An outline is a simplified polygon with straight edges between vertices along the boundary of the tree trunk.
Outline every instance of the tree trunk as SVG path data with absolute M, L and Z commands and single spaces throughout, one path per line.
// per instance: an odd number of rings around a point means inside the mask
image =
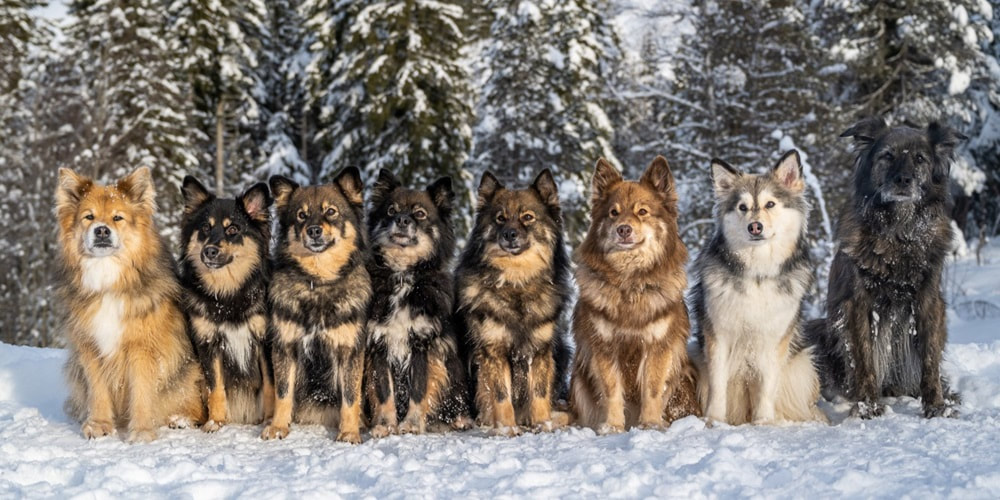
M 216 163 L 215 168 L 216 196 L 224 197 L 224 128 L 224 102 L 221 98 L 217 104 L 216 113 Z

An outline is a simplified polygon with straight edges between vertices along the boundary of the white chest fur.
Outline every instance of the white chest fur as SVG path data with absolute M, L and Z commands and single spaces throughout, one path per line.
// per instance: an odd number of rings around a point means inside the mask
M 712 276 L 705 280 L 706 305 L 714 334 L 720 337 L 745 340 L 755 344 L 777 342 L 784 336 L 799 310 L 802 296 L 804 292 L 797 283 L 792 286 L 793 290 L 784 289 L 777 280 L 771 279 L 756 280 L 743 278 L 742 283 L 733 283 L 732 277 Z
M 97 292 L 106 290 L 116 283 L 119 278 L 120 271 L 120 267 L 116 259 L 109 257 L 103 257 L 99 258 L 85 258 L 81 260 L 81 283 L 83 287 L 88 290 Z
M 414 315 L 410 308 L 402 303 L 413 286 L 409 283 L 404 281 L 396 289 L 391 299 L 392 311 L 388 318 L 382 322 L 370 324 L 370 333 L 375 340 L 381 340 L 387 347 L 389 359 L 395 363 L 404 366 L 408 365 L 410 358 L 410 333 L 420 336 L 429 336 L 434 334 L 440 327 L 437 321 L 422 315 Z
M 95 313 L 91 319 L 91 334 L 102 356 L 108 357 L 114 354 L 121 340 L 123 332 L 124 301 L 113 295 L 107 294 L 102 297 Z
M 237 326 L 227 325 L 222 326 L 221 332 L 225 338 L 225 345 L 226 353 L 231 360 L 239 367 L 241 371 L 246 372 L 249 366 L 252 355 L 254 336 L 250 329 L 248 324 L 245 323 Z

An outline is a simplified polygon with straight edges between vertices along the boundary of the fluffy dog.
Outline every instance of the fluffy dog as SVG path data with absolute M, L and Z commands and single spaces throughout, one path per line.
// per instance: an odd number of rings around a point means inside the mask
M 826 420 L 816 406 L 820 389 L 819 380 L 811 358 L 811 349 L 803 349 L 801 310 L 803 298 L 813 279 L 807 236 L 809 205 L 804 195 L 805 187 L 798 152 L 793 150 L 786 153 L 769 173 L 757 175 L 741 173 L 720 159 L 711 161 L 715 196 L 716 233 L 695 263 L 691 300 L 696 321 L 695 335 L 700 349 L 694 357 L 700 369 L 699 397 L 703 411 L 709 421 L 736 425 L 751 422 Z
M 638 182 L 625 181 L 619 171 L 603 159 L 598 161 L 592 183 L 592 220 L 587 236 L 575 255 L 577 266 L 576 278 L 580 292 L 573 318 L 573 330 L 577 348 L 571 384 L 571 406 L 577 421 L 602 433 L 619 432 L 636 425 L 649 428 L 661 427 L 667 421 L 698 412 L 695 391 L 695 372 L 686 349 L 689 332 L 689 320 L 684 300 L 686 249 L 678 234 L 677 217 L 677 196 L 672 175 L 665 159 L 657 156 Z
M 454 296 L 453 279 L 449 267 L 454 255 L 455 238 L 451 220 L 454 199 L 451 178 L 441 178 L 423 190 L 405 189 L 391 172 L 382 169 L 372 191 L 368 224 L 372 242 L 372 256 L 368 266 L 374 292 L 368 322 L 369 337 L 366 358 L 365 390 L 373 416 L 372 437 L 379 437 L 398 431 L 406 433 L 424 433 L 428 418 L 464 427 L 468 425 L 466 401 L 465 370 L 459 358 L 458 346 L 452 322 Z
M 55 206 L 59 227 L 65 282 L 61 288 L 61 297 L 66 306 L 70 353 L 66 366 L 70 391 L 66 412 L 83 423 L 82 432 L 88 439 L 114 434 L 117 428 L 127 427 L 129 442 L 146 442 L 157 438 L 157 428 L 163 425 L 182 426 L 204 422 L 205 412 L 202 400 L 203 380 L 187 331 L 180 303 L 180 288 L 167 247 L 154 225 L 155 191 L 149 168 L 140 168 L 113 185 L 103 186 L 68 169 L 60 169 Z
M 284 177 L 276 176 L 269 179 L 278 215 L 278 242 L 269 297 L 271 312 L 270 336 L 275 377 L 276 397 L 273 421 L 261 432 L 264 439 L 285 438 L 292 422 L 340 426 L 337 441 L 360 443 L 361 399 L 365 338 L 365 324 L 371 293 L 371 281 L 365 265 L 367 257 L 367 239 L 363 225 L 363 186 L 358 169 L 351 167 L 341 171 L 329 185 L 303 187 Z
M 181 281 L 185 288 L 184 302 L 191 326 L 197 352 L 207 383 L 208 420 L 201 428 L 207 432 L 214 432 L 227 422 L 258 424 L 273 415 L 274 391 L 268 349 L 266 345 L 268 262 L 270 238 L 270 206 L 272 201 L 266 184 L 257 183 L 236 199 L 218 199 L 193 177 L 188 176 L 183 180 L 182 191 L 185 202 L 182 227 Z
M 950 166 L 954 149 L 964 137 L 951 129 L 933 122 L 924 131 L 904 126 L 889 128 L 881 118 L 871 118 L 854 125 L 841 136 L 853 138 L 856 144 L 853 198 L 842 209 L 836 234 L 839 247 L 831 266 L 826 319 L 809 324 L 809 337 L 817 344 L 824 369 L 824 387 L 827 392 L 841 393 L 856 403 L 851 414 L 863 418 L 877 417 L 884 412 L 879 396 L 902 396 L 921 397 L 925 417 L 956 416 L 957 394 L 952 394 L 939 368 L 947 337 L 945 305 L 941 288 L 941 273 L 953 235 L 946 207 Z
M 508 189 L 489 172 L 484 173 L 479 186 L 475 225 L 456 271 L 457 315 L 471 357 L 476 409 L 480 424 L 492 427 L 497 434 L 511 435 L 519 433 L 518 424 L 543 429 L 552 428 L 552 403 L 560 391 L 569 355 L 565 334 L 559 327 L 570 293 L 568 255 L 564 244 L 558 189 L 550 172 L 545 169 L 526 189 Z

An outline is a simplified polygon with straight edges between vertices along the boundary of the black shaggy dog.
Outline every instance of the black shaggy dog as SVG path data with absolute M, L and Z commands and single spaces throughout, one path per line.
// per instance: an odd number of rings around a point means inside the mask
M 957 395 L 950 392 L 939 368 L 947 337 L 945 304 L 941 288 L 942 267 L 953 236 L 946 208 L 950 164 L 954 148 L 965 137 L 946 127 L 933 122 L 924 130 L 901 126 L 889 129 L 881 118 L 869 118 L 841 134 L 856 140 L 856 160 L 853 198 L 843 209 L 837 230 L 838 249 L 830 271 L 826 320 L 810 322 L 807 334 L 817 346 L 825 393 L 838 392 L 857 402 L 851 414 L 865 419 L 882 415 L 884 408 L 878 401 L 880 396 L 902 396 L 921 397 L 925 417 L 956 416 Z
M 371 276 L 373 293 L 368 322 L 368 344 L 366 358 L 365 392 L 371 414 L 371 433 L 374 438 L 393 433 L 423 433 L 429 418 L 461 428 L 469 426 L 465 369 L 460 361 L 457 341 L 451 321 L 454 301 L 453 280 L 450 270 L 455 248 L 455 237 L 452 225 L 454 194 L 450 177 L 441 178 L 422 190 L 405 189 L 392 173 L 382 169 L 372 191 L 368 225 L 372 248 L 368 269 Z
M 558 190 L 551 172 L 545 169 L 528 188 L 508 189 L 489 172 L 484 173 L 479 187 L 475 224 L 456 271 L 456 308 L 461 340 L 469 358 L 478 421 L 498 434 L 511 435 L 520 433 L 519 424 L 538 429 L 553 428 L 552 401 L 562 393 L 570 355 L 562 319 L 570 293 L 570 262 L 564 243 Z
M 268 266 L 271 198 L 266 184 L 257 183 L 236 199 L 218 199 L 194 178 L 189 176 L 184 179 L 182 189 L 185 202 L 182 229 L 181 281 L 186 290 L 183 298 L 198 357 L 204 373 L 208 392 L 208 419 L 201 429 L 213 433 L 226 423 L 259 424 L 273 413 L 274 396 L 269 351 L 266 345 Z

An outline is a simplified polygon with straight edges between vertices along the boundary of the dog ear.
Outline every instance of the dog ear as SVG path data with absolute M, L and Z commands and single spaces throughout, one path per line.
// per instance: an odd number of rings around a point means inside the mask
M 188 175 L 183 180 L 181 189 L 184 201 L 183 215 L 189 216 L 204 204 L 216 198 L 209 192 L 205 186 L 192 176 Z
M 259 222 L 268 222 L 270 219 L 270 213 L 269 208 L 272 203 L 272 199 L 267 185 L 263 183 L 257 183 L 244 192 L 237 201 L 247 215 L 253 220 Z
M 958 144 L 969 138 L 950 127 L 943 125 L 938 122 L 931 122 L 927 128 L 927 134 L 928 140 L 935 154 L 943 161 L 950 160 Z
M 803 177 L 803 173 L 800 156 L 797 150 L 793 149 L 783 154 L 771 172 L 772 176 L 784 186 L 791 191 L 796 193 L 804 191 L 805 187 L 805 183 Z
M 56 204 L 57 210 L 74 205 L 79 201 L 84 193 L 93 185 L 93 181 L 88 178 L 79 175 L 70 169 L 66 168 L 59 168 L 58 173 L 58 187 L 56 191 Z
M 639 182 L 651 188 L 660 194 L 668 197 L 674 190 L 674 180 L 667 161 L 663 156 L 657 156 L 651 163 L 641 177 Z
M 295 190 L 299 188 L 298 184 L 290 179 L 280 175 L 274 175 L 269 180 L 269 184 L 274 197 L 274 205 L 280 210 L 285 208 Z
M 504 185 L 489 171 L 485 171 L 482 176 L 477 192 L 477 210 L 480 210 L 491 201 L 495 195 L 499 190 L 504 189 Z
M 118 190 L 130 197 L 132 201 L 138 204 L 145 210 L 150 213 L 154 212 L 156 208 L 155 197 L 155 189 L 150 168 L 144 166 L 138 168 L 124 178 L 118 181 L 117 186 Z
M 401 185 L 395 175 L 390 171 L 384 168 L 379 171 L 377 179 L 373 186 L 370 199 L 372 206 L 377 208 L 387 198 L 392 191 Z
M 441 213 L 449 211 L 452 207 L 455 195 L 453 190 L 451 177 L 446 176 L 440 178 L 428 186 L 426 190 L 432 201 Z
M 624 181 L 620 172 L 603 157 L 597 161 L 594 174 L 592 180 L 592 207 L 597 205 L 597 201 L 603 198 L 609 189 L 618 184 Z
M 869 117 L 858 122 L 840 135 L 840 137 L 852 137 L 857 145 L 862 147 L 870 145 L 888 129 L 887 125 L 882 117 Z
M 711 160 L 711 167 L 713 186 L 717 198 L 724 198 L 734 186 L 737 179 L 744 175 L 740 171 L 730 165 L 721 159 L 716 158 Z
M 348 202 L 357 207 L 361 207 L 364 203 L 363 196 L 364 185 L 361 179 L 360 170 L 356 167 L 351 166 L 343 168 L 334 179 L 334 184 L 338 186 L 343 194 L 347 198 Z
M 560 203 L 558 193 L 558 187 L 550 170 L 547 168 L 537 175 L 532 185 L 532 187 L 540 196 L 544 204 L 551 209 L 560 209 Z

